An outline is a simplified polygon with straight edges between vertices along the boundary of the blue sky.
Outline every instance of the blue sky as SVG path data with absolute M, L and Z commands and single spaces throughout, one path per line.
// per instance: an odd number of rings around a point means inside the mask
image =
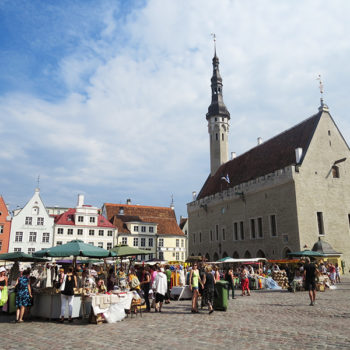
M 325 88 L 325 99 L 336 122 L 348 143 L 350 139 L 350 122 L 346 115 L 350 80 L 350 25 L 347 16 L 350 11 L 350 3 L 345 0 L 325 1 L 307 0 L 302 2 L 278 1 L 202 1 L 198 0 L 100 1 L 38 1 L 0 0 L 0 191 L 11 208 L 24 205 L 32 195 L 39 175 L 41 194 L 46 205 L 75 206 L 77 193 L 84 193 L 88 204 L 100 206 L 105 202 L 123 203 L 129 197 L 134 204 L 169 206 L 173 194 L 177 216 L 186 214 L 186 203 L 192 200 L 192 191 L 199 191 L 209 172 L 209 143 L 205 115 L 210 102 L 210 84 L 213 45 L 210 33 L 215 32 L 217 36 L 217 48 L 224 87 L 224 101 L 231 114 L 229 150 L 240 154 L 255 146 L 257 137 L 266 140 L 316 113 L 319 105 L 318 74 L 322 74 Z

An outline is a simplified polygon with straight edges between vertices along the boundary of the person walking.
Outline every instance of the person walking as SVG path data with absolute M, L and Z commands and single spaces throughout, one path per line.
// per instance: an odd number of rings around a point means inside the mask
M 338 264 L 338 263 L 335 264 L 336 272 L 336 283 L 341 283 L 340 276 L 340 268 Z
M 68 320 L 70 323 L 73 322 L 72 315 L 73 311 L 74 289 L 75 288 L 77 288 L 77 280 L 75 275 L 73 275 L 73 267 L 69 267 L 68 269 L 68 273 L 63 276 L 60 281 L 61 283 L 61 288 L 60 286 L 61 294 L 61 311 L 60 322 L 64 323 L 64 319 L 66 304 L 68 301 L 69 316 Z
M 232 268 L 230 267 L 229 269 L 228 267 L 225 273 L 225 279 L 228 283 L 228 297 L 229 299 L 229 294 L 230 288 L 232 291 L 232 299 L 235 299 L 234 294 L 234 277 Z
M 190 282 L 190 288 L 192 292 L 192 307 L 191 312 L 194 313 L 198 313 L 198 307 L 199 283 L 201 284 L 203 289 L 203 284 L 201 280 L 197 264 L 194 264 L 194 265 L 190 273 L 189 284 Z
M 214 295 L 215 281 L 213 274 L 211 273 L 212 269 L 209 265 L 205 267 L 205 272 L 203 278 L 203 283 L 204 287 L 203 292 L 204 304 L 208 306 L 209 314 L 210 314 L 214 311 L 213 304 Z
M 249 282 L 249 278 L 248 277 L 249 273 L 246 267 L 242 266 L 241 271 L 241 280 L 242 296 L 244 296 L 246 292 L 246 295 L 250 296 Z
M 156 293 L 155 300 L 155 312 L 161 312 L 162 307 L 165 297 L 167 290 L 167 277 L 164 272 L 164 268 L 160 267 L 153 283 L 153 284 L 152 288 L 154 289 Z
M 149 295 L 150 287 L 151 276 L 149 271 L 149 267 L 147 266 L 145 266 L 142 271 L 141 280 L 140 284 L 143 292 L 146 305 L 146 311 L 149 312 L 150 312 L 151 308 L 150 307 Z
M 31 288 L 29 281 L 30 270 L 28 269 L 24 271 L 21 278 L 20 276 L 17 280 L 15 288 L 16 288 L 16 322 L 20 322 L 19 323 L 23 322 L 23 318 L 25 311 L 27 307 L 31 306 L 32 293 Z
M 307 290 L 309 295 L 310 301 L 310 306 L 314 306 L 315 305 L 316 291 L 316 282 L 317 270 L 315 264 L 311 263 L 309 257 L 306 257 L 305 260 L 304 270 L 305 286 L 305 290 Z

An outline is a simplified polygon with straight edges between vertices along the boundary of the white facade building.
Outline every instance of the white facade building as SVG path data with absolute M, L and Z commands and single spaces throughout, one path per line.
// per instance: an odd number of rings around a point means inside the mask
M 78 202 L 76 208 L 72 208 L 55 217 L 54 236 L 54 246 L 64 244 L 76 239 L 82 240 L 85 243 L 91 244 L 108 250 L 112 248 L 116 245 L 116 228 L 105 218 L 101 215 L 99 208 L 84 204 L 84 195 L 78 195 Z
M 40 196 L 40 190 L 37 188 L 32 198 L 28 202 L 20 211 L 16 213 L 12 220 L 9 247 L 9 252 L 20 251 L 27 253 L 32 253 L 42 249 L 51 247 L 53 242 L 53 229 L 54 221 L 53 217 L 50 217 Z

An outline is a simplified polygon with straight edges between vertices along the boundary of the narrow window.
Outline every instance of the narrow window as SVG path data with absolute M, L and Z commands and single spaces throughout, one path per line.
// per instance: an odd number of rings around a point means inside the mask
M 203 241 L 202 240 L 202 233 L 200 231 L 199 236 L 199 242 Z
M 211 229 L 210 232 L 210 240 L 213 241 L 213 233 Z
M 240 230 L 241 240 L 244 240 L 244 223 L 242 220 L 240 223 Z
M 219 227 L 220 226 L 216 225 L 216 239 L 218 242 L 219 238 Z
M 225 241 L 226 239 L 225 228 L 223 228 L 222 231 L 222 240 Z
M 332 166 L 332 174 L 333 178 L 337 178 L 341 177 L 339 175 L 339 168 L 336 166 Z
M 350 229 L 350 214 L 348 214 L 348 217 L 349 227 Z
M 317 212 L 317 217 L 318 227 L 319 235 L 323 235 L 325 234 L 324 229 L 323 217 L 323 213 L 321 212 Z
M 277 237 L 277 231 L 276 220 L 276 216 L 274 215 L 270 215 L 270 228 L 271 236 L 275 237 L 276 235 Z
M 216 141 L 218 141 L 218 134 L 216 132 Z
M 262 238 L 263 236 L 263 231 L 262 222 L 262 218 L 260 218 L 262 217 L 258 218 L 258 234 L 259 238 Z
M 194 232 L 193 237 L 193 243 L 196 243 L 196 235 Z
M 251 219 L 250 221 L 251 237 L 253 239 L 257 238 L 256 237 L 255 226 L 255 219 Z
M 236 240 L 237 242 L 238 238 L 238 224 L 236 221 L 234 224 L 234 240 Z
M 222 132 L 222 141 L 224 141 L 224 134 Z

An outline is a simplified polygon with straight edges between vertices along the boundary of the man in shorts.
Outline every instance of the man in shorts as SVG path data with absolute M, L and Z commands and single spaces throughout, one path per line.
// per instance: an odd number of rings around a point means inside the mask
M 306 256 L 304 268 L 305 285 L 305 289 L 309 292 L 310 302 L 310 306 L 314 306 L 315 302 L 316 294 L 316 279 L 317 269 L 315 265 L 316 264 L 310 263 L 310 258 Z

